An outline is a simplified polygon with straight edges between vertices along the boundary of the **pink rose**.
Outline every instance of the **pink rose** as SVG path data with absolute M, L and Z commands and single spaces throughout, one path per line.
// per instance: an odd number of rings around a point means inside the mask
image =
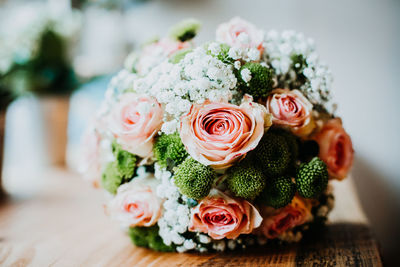
M 258 104 L 251 101 L 250 97 L 246 96 L 243 103 L 239 106 L 226 103 L 217 103 L 207 101 L 201 105 L 197 104 L 192 105 L 189 113 L 181 118 L 180 133 L 182 141 L 190 155 L 199 162 L 217 169 L 224 169 L 230 167 L 237 161 L 243 158 L 249 151 L 254 149 L 258 144 L 264 133 L 265 129 L 271 125 L 269 114 L 267 114 L 265 108 Z
M 273 119 L 273 124 L 287 127 L 295 134 L 301 136 L 305 136 L 311 133 L 315 127 L 315 124 L 312 115 L 312 104 L 303 96 L 301 92 L 297 90 L 281 89 L 274 89 L 268 97 L 266 104 L 267 109 L 272 115 Z
M 171 38 L 164 38 L 152 43 L 144 47 L 136 66 L 136 69 L 139 74 L 144 74 L 148 72 L 156 65 L 173 54 L 175 52 L 182 49 L 190 48 L 191 44 L 188 42 L 182 42 L 170 39 Z
M 175 52 L 182 49 L 189 48 L 190 48 L 190 43 L 186 42 L 182 42 L 174 40 L 168 38 L 164 38 L 160 40 L 149 45 L 144 48 L 144 50 L 150 50 L 155 51 L 153 50 L 161 49 L 166 56 L 169 56 Z
M 153 137 L 161 128 L 163 114 L 163 110 L 161 106 L 154 98 L 144 95 L 138 95 L 134 93 L 125 93 L 119 103 L 118 102 L 113 108 L 111 116 L 110 127 L 111 131 L 125 150 L 144 158 L 151 156 L 153 144 Z
M 254 47 L 261 51 L 263 50 L 262 42 L 264 38 L 264 34 L 262 30 L 257 29 L 254 25 L 238 17 L 235 17 L 228 22 L 222 24 L 217 28 L 216 35 L 216 40 L 227 44 L 233 47 L 240 48 L 249 48 Z
M 320 150 L 319 152 L 319 156 L 327 165 L 330 176 L 340 180 L 344 179 L 347 175 L 351 167 L 353 162 L 354 152 L 351 139 L 349 135 L 345 131 L 342 126 L 342 122 L 339 118 L 335 118 L 328 121 L 316 135 L 314 138 L 319 145 Z
M 251 233 L 253 229 L 259 227 L 262 221 L 262 218 L 255 207 L 247 201 L 242 199 L 234 199 L 216 189 L 212 189 L 208 197 L 205 198 L 193 209 L 189 230 L 202 232 L 207 234 L 214 239 L 220 239 L 224 238 L 233 239 L 237 238 L 241 234 L 246 234 Z
M 107 207 L 107 210 L 111 217 L 111 218 L 120 222 L 122 226 L 127 227 L 143 226 L 148 227 L 154 225 L 161 215 L 162 209 L 162 200 L 156 196 L 156 186 L 158 185 L 158 181 L 153 177 L 139 177 L 133 179 L 131 182 L 123 184 L 118 188 L 116 196 L 111 201 Z
M 92 183 L 94 187 L 99 187 L 99 183 L 102 173 L 101 169 L 100 154 L 100 148 L 101 136 L 94 127 L 89 127 L 84 133 L 82 139 L 82 157 L 80 165 L 79 170 L 82 174 L 84 179 L 85 179 Z
M 286 231 L 300 225 L 304 224 L 312 218 L 311 213 L 311 206 L 310 202 L 299 197 L 295 196 L 290 204 L 283 208 L 277 210 L 270 207 L 264 207 L 261 211 L 264 219 L 262 224 L 259 229 L 261 233 L 270 239 L 274 239 Z

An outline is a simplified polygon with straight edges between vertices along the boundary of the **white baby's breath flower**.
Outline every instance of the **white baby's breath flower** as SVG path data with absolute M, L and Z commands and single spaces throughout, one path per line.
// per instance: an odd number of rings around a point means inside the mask
M 252 78 L 250 70 L 246 68 L 244 68 L 241 72 L 241 77 L 247 84 L 251 79 Z
M 215 42 L 214 42 L 210 44 L 208 48 L 210 50 L 211 54 L 216 55 L 218 55 L 220 53 L 221 49 L 221 48 L 220 44 L 219 44 Z
M 171 134 L 175 132 L 177 130 L 178 122 L 179 121 L 173 120 L 172 121 L 164 122 L 162 126 L 161 131 L 167 134 Z
M 234 62 L 234 65 L 235 69 L 239 70 L 241 66 L 241 62 L 238 60 Z
M 211 242 L 211 238 L 209 236 L 202 234 L 200 234 L 199 237 L 199 241 L 202 243 L 207 244 Z
M 192 241 L 194 240 L 191 240 L 187 239 L 189 240 L 185 240 L 183 246 L 184 244 L 184 247 L 188 250 L 194 249 L 196 245 L 197 244 Z
M 238 48 L 231 47 L 228 52 L 228 56 L 235 60 L 238 59 L 240 59 L 242 56 L 242 50 Z
M 248 52 L 248 58 L 253 61 L 258 61 L 260 58 L 260 51 L 258 49 L 254 48 L 250 48 Z

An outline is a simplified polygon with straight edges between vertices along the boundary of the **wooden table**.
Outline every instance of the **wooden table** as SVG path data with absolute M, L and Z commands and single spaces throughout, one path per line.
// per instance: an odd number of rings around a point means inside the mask
M 116 224 L 104 215 L 102 204 L 105 198 L 99 190 L 92 189 L 76 175 L 60 170 L 48 170 L 43 175 L 46 181 L 42 190 L 35 195 L 28 198 L 10 198 L 0 206 L 0 266 L 170 266 L 265 266 L 293 266 L 298 265 L 313 266 L 382 266 L 377 243 L 371 235 L 364 215 L 355 196 L 351 180 L 336 185 L 337 207 L 331 217 L 333 222 L 315 236 L 309 235 L 301 243 L 278 247 L 269 246 L 243 252 L 232 252 L 225 254 L 208 254 L 204 255 L 194 254 L 160 253 L 135 247 L 130 242 L 129 238 L 122 233 Z

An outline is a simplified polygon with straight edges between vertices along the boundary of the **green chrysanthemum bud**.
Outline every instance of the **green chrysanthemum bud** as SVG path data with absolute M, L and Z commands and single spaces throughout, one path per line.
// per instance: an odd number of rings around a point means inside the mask
M 305 163 L 301 164 L 297 173 L 295 181 L 296 181 L 296 185 L 298 192 L 302 197 L 309 198 L 315 198 L 319 196 L 326 188 L 328 183 L 328 173 L 326 164 L 322 160 L 315 156 L 309 163 Z
M 269 131 L 276 134 L 283 136 L 285 139 L 291 154 L 291 162 L 289 168 L 290 172 L 291 170 L 292 175 L 295 175 L 296 166 L 296 162 L 299 158 L 299 150 L 300 150 L 299 146 L 299 142 L 297 137 L 291 133 L 283 129 L 279 128 L 274 128 L 276 129 L 270 129 Z
M 112 145 L 112 151 L 114 156 L 116 160 L 108 164 L 103 172 L 101 181 L 103 188 L 110 192 L 111 194 L 115 194 L 118 188 L 122 183 L 127 182 L 131 179 L 134 173 L 136 166 L 136 156 L 127 151 L 123 150 L 119 144 L 114 141 Z
M 264 134 L 264 135 L 259 144 L 255 150 L 255 156 L 260 165 L 260 168 L 263 172 L 268 178 L 275 177 L 283 175 L 290 165 L 291 161 L 291 154 L 289 146 L 284 136 L 272 132 L 268 132 Z
M 125 180 L 130 178 L 133 176 L 136 166 L 136 162 L 137 160 L 135 155 L 125 150 L 123 150 L 121 146 L 114 141 L 112 145 L 112 149 L 114 156 L 116 159 L 117 168 L 119 173 L 122 177 Z
M 249 164 L 239 164 L 234 166 L 228 170 L 228 174 L 227 183 L 229 189 L 235 196 L 244 198 L 250 200 L 252 200 L 259 195 L 265 186 L 265 178 L 263 174 L 260 170 Z
M 272 78 L 272 70 L 264 66 L 259 63 L 253 62 L 248 62 L 241 67 L 239 71 L 239 77 L 242 83 L 241 89 L 244 91 L 242 92 L 252 95 L 255 100 L 266 97 L 271 92 L 273 83 Z M 249 81 L 243 79 L 242 75 L 246 72 L 250 72 L 251 77 Z
M 154 154 L 158 162 L 161 167 L 172 167 L 167 165 L 177 166 L 183 162 L 187 158 L 188 154 L 182 142 L 178 133 L 168 135 L 164 134 L 157 138 L 156 142 L 153 148 Z
M 169 34 L 170 37 L 180 41 L 183 42 L 193 39 L 197 34 L 197 33 L 201 26 L 200 22 L 194 19 L 188 19 L 182 21 L 175 25 L 170 29 Z
M 270 206 L 274 208 L 280 208 L 285 206 L 289 204 L 292 200 L 295 194 L 296 190 L 296 186 L 292 181 L 290 177 L 281 176 L 283 177 L 276 177 L 278 178 L 269 179 L 266 184 L 265 189 L 261 193 L 258 198 L 258 202 L 264 205 Z
M 102 174 L 101 184 L 104 189 L 105 189 L 112 194 L 115 194 L 118 188 L 122 183 L 123 182 L 123 178 L 118 169 L 117 164 L 116 162 L 109 162 Z
M 214 170 L 208 166 L 206 166 L 189 157 L 181 164 L 177 167 L 174 176 L 175 184 L 183 195 L 196 200 L 200 200 L 208 195 L 214 181 L 216 177 L 216 174 Z
M 148 247 L 154 250 L 159 251 L 165 252 L 174 251 L 174 247 L 165 245 L 162 239 L 159 235 L 158 233 L 160 228 L 156 225 L 153 226 L 149 227 L 131 227 L 129 230 L 129 235 L 132 241 L 136 246 L 143 247 Z

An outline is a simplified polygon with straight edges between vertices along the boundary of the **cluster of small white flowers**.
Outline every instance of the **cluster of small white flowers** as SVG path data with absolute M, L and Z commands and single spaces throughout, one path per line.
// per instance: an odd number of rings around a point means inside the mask
M 194 51 L 189 53 L 177 64 L 173 64 L 166 60 L 154 68 L 145 76 L 134 81 L 134 89 L 140 93 L 145 93 L 155 97 L 159 103 L 165 105 L 164 123 L 161 130 L 167 134 L 172 133 L 176 130 L 180 117 L 185 114 L 190 110 L 192 103 L 202 103 L 207 99 L 214 101 L 229 101 L 237 93 L 235 89 L 236 88 L 237 80 L 233 72 L 233 66 L 224 63 L 215 57 L 207 54 L 207 50 L 202 47 L 197 47 Z
M 118 100 L 119 97 L 125 92 L 129 91 L 133 91 L 133 83 L 137 76 L 136 74 L 129 71 L 125 69 L 120 70 L 118 74 L 113 77 L 110 82 L 107 88 L 105 95 L 105 101 L 109 103 L 113 103 Z
M 161 63 L 166 59 L 168 55 L 163 47 L 159 46 L 152 46 L 151 52 L 149 52 L 143 51 L 138 61 L 137 66 L 137 67 L 140 71 L 140 75 L 145 75 L 149 73 L 153 68 L 157 66 Z
M 261 56 L 261 54 L 260 50 L 255 47 L 250 45 L 251 39 L 250 41 L 250 37 L 247 32 L 242 32 L 237 36 L 237 40 L 238 45 L 234 47 L 231 47 L 228 53 L 229 57 L 230 57 L 235 60 L 240 59 L 241 59 L 247 62 L 250 61 L 256 61 L 260 60 Z M 259 31 L 263 34 L 261 35 L 265 35 L 264 31 Z
M 188 229 L 190 218 L 190 211 L 188 206 L 179 203 L 179 199 L 181 196 L 177 188 L 173 183 L 170 172 L 161 168 L 156 162 L 155 167 L 155 178 L 161 180 L 161 184 L 157 188 L 157 195 L 161 198 L 165 199 L 163 206 L 164 207 L 162 215 L 158 221 L 159 230 L 159 234 L 165 244 L 168 245 L 175 244 L 178 252 L 182 252 L 194 249 L 197 245 L 192 239 L 186 239 L 183 235 Z
M 78 11 L 64 10 L 53 10 L 47 3 L 34 2 L 32 3 L 25 3 L 22 5 L 6 5 L 0 12 L 0 74 L 5 73 L 10 70 L 14 63 L 24 64 L 33 58 L 37 51 L 40 39 L 44 32 L 50 28 L 59 35 L 64 38 L 72 38 L 79 30 L 81 23 L 81 15 Z
M 231 47 L 228 52 L 228 56 L 235 60 L 236 60 L 240 59 L 248 62 L 249 61 L 256 61 L 260 60 L 261 56 L 261 55 L 260 51 L 256 48 L 252 47 L 253 48 L 247 48 Z
M 298 77 L 295 68 L 299 68 L 299 65 L 295 66 L 292 57 L 295 55 L 302 55 L 307 65 L 302 72 L 306 79 L 305 84 L 301 85 L 299 89 L 304 93 L 311 103 L 318 105 L 323 105 L 329 102 L 331 97 L 329 93 L 332 85 L 333 78 L 330 70 L 325 63 L 321 62 L 315 50 L 315 44 L 313 39 L 307 38 L 301 33 L 297 33 L 293 31 L 285 31 L 279 33 L 273 29 L 266 34 L 264 45 L 266 52 L 263 59 L 271 65 L 278 77 L 278 86 L 290 88 L 298 86 Z

